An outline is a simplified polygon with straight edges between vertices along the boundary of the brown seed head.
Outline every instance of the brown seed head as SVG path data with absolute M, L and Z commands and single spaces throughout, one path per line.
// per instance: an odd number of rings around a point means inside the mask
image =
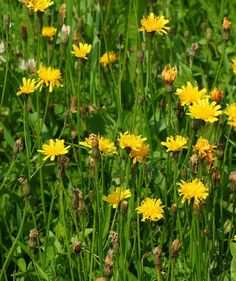
M 82 251 L 83 247 L 83 243 L 80 241 L 75 241 L 72 246 L 72 251 L 77 255 Z
M 173 258 L 177 258 L 179 252 L 181 247 L 181 244 L 179 240 L 177 239 L 175 239 L 172 244 L 171 249 L 171 255 Z
M 229 179 L 231 183 L 232 183 L 235 188 L 236 186 L 236 171 L 232 171 L 229 176 Z

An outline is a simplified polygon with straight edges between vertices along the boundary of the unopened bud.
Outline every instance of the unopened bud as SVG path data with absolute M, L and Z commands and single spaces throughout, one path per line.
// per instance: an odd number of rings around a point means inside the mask
M 18 139 L 17 139 L 14 145 L 13 150 L 13 157 L 16 157 L 21 151 L 22 153 L 23 147 L 23 143 L 21 138 L 20 138 Z
M 24 196 L 28 196 L 30 193 L 30 188 L 28 179 L 24 176 L 21 176 L 18 180 L 18 181 L 22 187 L 23 193 Z
M 82 251 L 83 247 L 83 245 L 81 241 L 75 241 L 72 246 L 72 251 L 77 255 Z
M 179 252 L 181 247 L 181 244 L 179 240 L 177 239 L 175 239 L 172 244 L 171 249 L 171 255 L 173 258 L 177 258 Z
M 29 241 L 28 243 L 30 248 L 33 249 L 35 248 L 37 243 L 36 244 L 36 239 L 38 236 L 38 231 L 35 229 L 31 229 L 30 232 L 29 237 Z

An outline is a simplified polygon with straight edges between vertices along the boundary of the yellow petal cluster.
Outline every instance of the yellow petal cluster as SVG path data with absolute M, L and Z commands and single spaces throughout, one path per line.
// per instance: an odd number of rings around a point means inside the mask
M 166 142 L 161 142 L 161 146 L 162 145 L 167 147 L 167 152 L 175 152 L 180 151 L 185 148 L 187 148 L 186 143 L 187 145 L 187 138 L 184 137 L 179 135 L 167 137 Z
M 116 190 L 107 196 L 103 196 L 102 199 L 111 205 L 112 205 L 113 208 L 117 208 L 118 207 L 120 202 L 130 197 L 131 197 L 131 193 L 130 189 L 125 189 L 121 187 L 117 187 Z
M 60 83 L 61 77 L 61 73 L 59 69 L 51 67 L 46 67 L 42 65 L 38 68 L 40 69 L 37 71 L 39 79 L 38 86 L 40 87 L 40 91 L 41 91 L 43 85 L 47 86 L 45 87 L 49 87 L 49 92 L 52 92 L 54 87 L 63 87 L 63 84 Z
M 206 94 L 207 90 L 204 88 L 201 90 L 198 89 L 198 86 L 194 86 L 189 82 L 187 82 L 187 85 L 177 89 L 176 92 L 176 96 L 177 94 L 179 98 L 182 106 L 186 105 L 190 105 L 194 102 L 200 99 L 208 97 Z
M 37 88 L 35 82 L 36 84 L 35 79 L 26 79 L 25 76 L 22 80 L 23 85 L 21 87 L 20 85 L 20 90 L 15 94 L 18 96 L 22 94 L 25 94 L 26 95 L 34 92 L 36 89 Z
M 57 31 L 57 30 L 55 27 L 51 26 L 44 26 L 42 29 L 42 36 L 47 37 L 51 39 L 53 39 L 53 38 L 55 35 Z
M 43 12 L 50 6 L 54 4 L 54 2 L 50 0 L 28 0 L 30 1 L 25 1 L 27 7 L 35 12 Z
M 87 44 L 79 43 L 79 46 L 76 46 L 74 43 L 72 47 L 73 47 L 73 51 L 70 52 L 75 55 L 78 58 L 82 59 L 86 59 L 86 60 L 88 59 L 87 56 L 90 52 L 92 48 L 92 45 L 91 44 Z
M 177 183 L 180 187 L 178 191 L 181 196 L 183 197 L 182 200 L 183 202 L 187 201 L 188 203 L 189 204 L 191 200 L 194 200 L 194 204 L 199 205 L 200 202 L 204 202 L 208 196 L 208 189 L 199 179 L 195 179 L 189 182 L 186 182 L 182 180 L 181 179 L 181 183 Z
M 65 147 L 63 138 L 62 140 L 56 139 L 57 140 L 50 139 L 49 142 L 49 144 L 43 144 L 42 149 L 43 150 L 37 150 L 38 152 L 43 154 L 46 155 L 43 159 L 43 160 L 47 160 L 49 157 L 52 162 L 54 160 L 56 156 L 63 155 L 68 153 L 68 150 L 70 146 Z
M 218 120 L 218 116 L 223 112 L 219 109 L 221 109 L 221 106 L 219 105 L 214 101 L 210 103 L 208 99 L 200 99 L 202 100 L 198 100 L 191 105 L 189 107 L 189 113 L 186 113 L 196 119 L 204 120 L 203 121 L 212 123 Z
M 138 31 L 155 32 L 157 32 L 162 35 L 165 34 L 167 34 L 167 31 L 171 28 L 165 25 L 169 23 L 169 20 L 165 19 L 164 16 L 155 16 L 154 13 L 151 12 L 148 16 L 143 18 L 141 21 L 141 28 L 138 29 Z
M 103 67 L 108 67 L 106 66 L 110 64 L 109 63 L 111 64 L 117 61 L 118 59 L 117 55 L 113 52 L 107 52 L 103 54 L 100 58 L 100 62 Z
M 225 113 L 228 117 L 228 123 L 231 127 L 236 128 L 236 103 L 231 103 L 233 104 L 228 104 L 226 109 L 225 112 Z
M 141 203 L 141 205 L 140 206 L 136 208 L 136 210 L 138 214 L 142 214 L 142 221 L 144 221 L 147 219 L 153 221 L 157 221 L 162 219 L 163 217 L 164 219 L 164 212 L 163 208 L 164 208 L 160 199 L 145 198 Z

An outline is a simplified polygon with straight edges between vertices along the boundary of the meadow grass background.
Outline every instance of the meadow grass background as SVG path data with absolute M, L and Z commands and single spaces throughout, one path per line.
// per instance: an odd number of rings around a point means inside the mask
M 236 2 L 228 0 L 214 1 L 193 0 L 159 1 L 113 1 L 75 0 L 57 1 L 42 14 L 32 13 L 20 2 L 2 0 L 0 4 L 0 41 L 5 45 L 0 55 L 0 264 L 0 280 L 97 280 L 172 280 L 225 280 L 236 280 L 236 244 L 232 241 L 235 234 L 235 186 L 229 182 L 229 174 L 236 169 L 236 133 L 227 123 L 226 116 L 222 114 L 218 122 L 198 125 L 186 113 L 186 109 L 180 106 L 175 91 L 189 81 L 209 91 L 215 86 L 226 92 L 220 103 L 223 110 L 227 104 L 235 102 L 235 85 L 236 79 L 231 66 L 231 61 L 236 55 L 235 39 L 236 35 Z M 63 88 L 55 88 L 51 94 L 46 88 L 38 90 L 27 98 L 15 96 L 24 77 L 31 78 L 37 77 L 35 71 L 22 70 L 20 66 L 23 60 L 35 59 L 37 69 L 40 64 L 61 69 Z M 101 158 L 101 164 L 93 171 L 90 166 L 88 151 L 80 146 L 79 142 L 92 133 L 104 136 L 114 141 L 117 147 L 117 155 Z M 130 158 L 118 145 L 119 132 L 127 132 L 145 137 L 150 147 L 150 155 L 145 163 L 133 164 Z M 189 180 L 196 177 L 202 179 L 209 188 L 209 196 L 197 212 L 192 204 L 183 203 L 177 191 L 180 180 Z M 189 165 L 189 158 L 193 153 L 192 146 L 201 135 L 217 146 L 216 151 L 217 158 L 211 170 L 203 160 L 194 175 Z M 38 149 L 50 139 L 64 139 L 69 148 L 67 167 L 62 171 L 56 161 L 43 161 Z M 141 19 L 152 11 L 169 19 L 170 30 L 167 35 L 151 35 L 138 31 Z M 145 197 L 160 198 L 164 205 L 164 219 L 157 222 L 143 221 L 135 210 Z M 108 195 L 117 185 L 130 189 L 132 194 L 125 212 L 113 208 L 102 199 L 102 195 Z M 182 135 L 189 138 L 188 148 L 177 155 L 168 154 L 161 144 L 169 135 Z M 178 74 L 173 86 L 172 92 L 168 92 L 161 78 L 162 69 L 168 64 L 177 66 Z M 73 44 L 81 41 L 93 45 L 87 61 L 82 62 L 71 54 Z M 64 21 L 72 29 L 67 43 L 61 43 L 61 29 L 63 22 L 58 10 L 66 2 L 66 15 Z M 107 51 L 113 51 L 118 57 L 118 61 L 104 69 L 98 59 Z M 118 233 L 119 237 L 110 266 L 106 267 L 107 256 L 112 245 L 109 236 L 111 230 Z M 52 41 L 41 36 L 42 25 L 54 25 L 58 30 Z M 233 22 L 228 41 L 223 38 L 222 22 L 225 15 Z M 84 194 L 75 210 L 73 188 L 77 188 Z M 32 228 L 39 232 L 34 242 L 30 240 L 29 235 Z M 73 95 L 79 98 L 79 108 L 72 110 Z M 199 48 L 193 53 L 191 47 L 196 42 Z

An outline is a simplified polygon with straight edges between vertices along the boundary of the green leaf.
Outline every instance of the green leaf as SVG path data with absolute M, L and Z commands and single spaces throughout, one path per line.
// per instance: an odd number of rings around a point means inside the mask
M 20 271 L 25 272 L 26 272 L 26 263 L 24 259 L 23 258 L 19 258 L 21 259 L 18 259 L 17 264 L 18 262 L 18 266 L 20 270 Z
M 231 262 L 230 272 L 231 274 L 231 280 L 236 280 L 236 243 L 232 242 L 230 242 L 230 248 L 231 254 L 233 258 Z
M 40 266 L 36 263 L 35 262 L 35 267 L 40 278 L 42 278 L 42 280 L 48 280 L 49 281 L 49 277 L 48 276 Z

